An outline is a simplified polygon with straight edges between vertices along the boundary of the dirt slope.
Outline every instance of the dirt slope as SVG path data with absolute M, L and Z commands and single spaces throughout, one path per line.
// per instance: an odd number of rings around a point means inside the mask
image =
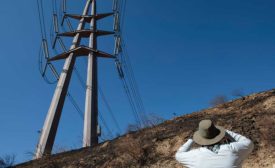
M 199 121 L 206 118 L 214 120 L 217 124 L 234 131 L 242 134 L 252 139 L 255 145 L 255 149 L 248 159 L 247 159 L 242 167 L 249 168 L 253 167 L 258 168 L 266 167 L 271 168 L 275 162 L 275 90 L 255 94 L 212 108 L 173 119 L 155 127 L 146 129 L 120 137 L 112 141 L 103 143 L 92 149 L 87 148 L 68 152 L 56 155 L 49 158 L 28 162 L 14 167 L 19 168 L 105 168 L 136 168 L 140 167 L 145 168 L 181 168 L 182 166 L 175 161 L 174 156 L 176 151 L 187 139 L 196 128 Z

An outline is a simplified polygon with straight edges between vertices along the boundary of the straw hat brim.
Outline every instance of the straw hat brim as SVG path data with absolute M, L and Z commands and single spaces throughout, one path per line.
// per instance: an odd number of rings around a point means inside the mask
M 200 135 L 199 131 L 196 131 L 193 136 L 193 139 L 197 144 L 202 145 L 212 145 L 217 143 L 222 140 L 225 135 L 225 129 L 223 127 L 217 126 L 215 127 L 221 132 L 218 135 L 211 139 L 209 139 L 205 138 Z

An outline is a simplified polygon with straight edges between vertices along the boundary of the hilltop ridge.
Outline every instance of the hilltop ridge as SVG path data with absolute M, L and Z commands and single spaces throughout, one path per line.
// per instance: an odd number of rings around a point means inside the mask
M 203 119 L 208 118 L 214 120 L 216 124 L 244 135 L 252 140 L 255 146 L 252 153 L 243 165 L 244 168 L 261 167 L 271 167 L 275 162 L 275 90 L 272 90 L 254 94 L 219 105 L 215 107 L 196 112 L 172 119 L 152 128 L 146 128 L 142 130 L 124 135 L 113 140 L 102 143 L 94 148 L 85 148 L 54 155 L 51 157 L 32 161 L 17 165 L 16 168 L 105 168 L 181 168 L 182 166 L 178 164 L 174 157 L 176 150 L 187 140 L 197 127 L 198 122 Z

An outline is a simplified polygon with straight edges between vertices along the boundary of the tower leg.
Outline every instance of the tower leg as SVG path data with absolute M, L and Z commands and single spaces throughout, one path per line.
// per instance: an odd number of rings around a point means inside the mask
M 98 102 L 97 77 L 97 59 L 94 55 L 90 54 L 88 58 L 88 70 L 87 87 L 86 92 L 85 113 L 84 126 L 83 143 L 83 147 L 87 147 L 92 146 L 98 144 L 98 134 L 97 130 L 98 124 Z
M 50 155 L 52 150 L 57 130 L 62 111 L 67 93 L 69 85 L 76 59 L 76 58 L 73 53 L 71 53 L 68 58 L 67 57 L 63 68 L 63 70 L 58 81 L 58 83 L 53 97 L 51 103 L 50 107 L 48 111 L 47 115 L 41 134 L 37 148 L 35 156 L 36 159 L 41 157 L 45 155 Z M 73 43 L 70 49 L 74 49 L 75 48 L 79 45 L 81 38 L 79 33 L 77 34 L 76 34 L 73 40 Z M 83 12 L 83 15 L 87 15 L 88 13 L 91 2 L 91 0 L 87 0 L 87 2 Z M 81 30 L 83 29 L 85 25 L 84 18 L 82 18 L 79 23 L 77 30 Z
M 40 158 L 44 155 L 50 155 L 52 150 L 57 130 L 62 111 L 65 100 L 67 93 L 69 84 L 72 74 L 73 69 L 75 62 L 75 58 L 72 53 L 66 60 L 66 61 L 63 68 L 63 72 L 62 72 L 57 85 L 51 104 L 44 124 L 39 142 L 36 153 L 35 158 Z
M 88 57 L 87 81 L 86 95 L 85 108 L 84 129 L 83 136 L 83 147 L 87 147 L 92 146 L 98 144 L 98 113 L 98 89 L 97 68 L 97 58 L 95 54 L 94 53 L 90 53 Z M 90 38 L 89 47 L 95 49 L 97 48 L 97 38 L 95 33 L 91 33 Z M 92 0 L 92 9 L 91 13 L 94 17 L 96 14 L 96 0 Z M 97 29 L 96 20 L 92 19 L 90 24 L 91 28 L 95 31 Z

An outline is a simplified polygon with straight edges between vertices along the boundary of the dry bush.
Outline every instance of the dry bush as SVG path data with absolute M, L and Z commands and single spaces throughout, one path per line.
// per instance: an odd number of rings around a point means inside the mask
M 15 155 L 11 154 L 13 155 L 6 155 L 2 157 L 0 157 L 0 168 L 7 168 L 12 167 L 15 163 Z
M 228 102 L 228 98 L 224 95 L 219 95 L 215 97 L 210 101 L 210 105 L 213 106 L 215 106 L 223 104 L 227 102 Z
M 144 117 L 145 124 L 144 127 L 149 127 L 158 125 L 165 121 L 165 119 L 153 113 L 151 113 Z
M 126 133 L 136 132 L 137 131 L 143 128 L 146 128 L 158 125 L 165 121 L 165 119 L 153 113 L 151 113 L 147 115 L 142 115 L 141 118 L 142 122 L 142 126 L 140 126 L 137 124 L 130 124 L 127 126 Z
M 140 130 L 140 126 L 137 125 L 139 124 L 129 124 L 126 129 L 126 133 L 130 133 L 133 132 Z
M 238 97 L 239 98 L 243 98 L 241 99 L 245 100 L 245 95 L 243 91 L 241 90 L 243 89 L 237 89 L 232 91 L 232 96 Z

